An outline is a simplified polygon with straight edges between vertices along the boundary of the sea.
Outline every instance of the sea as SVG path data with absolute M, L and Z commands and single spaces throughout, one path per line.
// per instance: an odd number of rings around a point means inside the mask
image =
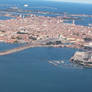
M 35 47 L 37 48 L 32 48 L 4 56 L 0 56 L 0 92 L 92 92 L 92 86 L 91 88 L 92 82 L 92 69 L 90 68 L 85 68 L 81 66 L 73 64 L 68 60 L 74 55 L 74 53 L 79 50 L 78 49 L 66 48 L 62 48 L 44 47 Z M 67 12 L 73 14 L 87 14 L 92 15 L 92 5 L 90 4 L 81 4 L 58 2 L 43 1 L 39 1 L 15 0 L 4 0 L 0 1 L 0 8 L 6 8 L 10 6 L 15 6 L 23 8 L 28 8 L 23 6 L 25 5 L 23 4 L 27 4 L 29 5 L 31 9 L 37 9 L 49 11 L 63 12 Z M 0 51 L 6 50 L 17 47 L 22 45 L 24 44 L 16 44 L 0 43 Z M 87 22 L 83 20 L 81 23 L 83 25 L 87 25 L 87 24 L 92 22 L 89 18 L 87 21 Z M 56 63 L 56 61 L 62 62 L 60 63 Z

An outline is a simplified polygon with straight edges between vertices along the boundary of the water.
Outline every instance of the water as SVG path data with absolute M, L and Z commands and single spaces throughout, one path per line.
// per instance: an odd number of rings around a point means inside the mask
M 42 1 L 38 0 L 40 1 L 35 0 L 37 1 L 33 0 L 27 0 L 29 1 L 23 0 L 6 0 L 8 1 L 4 0 L 2 1 L 0 1 L 0 9 L 6 9 L 10 7 L 16 7 L 27 10 L 35 10 L 46 11 L 53 12 L 62 13 L 67 12 L 69 14 L 83 14 L 92 15 L 92 5 L 90 4 L 79 4 L 71 3 L 57 2 L 52 2 L 48 1 L 50 2 L 44 1 Z M 83 18 L 83 16 L 81 20 L 77 20 L 76 19 L 75 24 L 80 25 L 88 26 L 88 24 L 92 24 L 92 18 L 87 18 L 89 17 Z M 28 4 L 30 6 L 28 7 L 24 7 L 24 4 Z M 53 15 L 44 15 L 47 16 L 55 16 Z M 8 19 L 4 17 L 3 19 Z M 71 23 L 69 20 L 68 23 Z M 2 19 L 1 17 L 0 19 Z
M 69 60 L 69 58 L 73 55 L 76 50 L 77 49 L 61 48 L 33 48 L 31 49 L 25 50 L 20 52 L 9 55 L 4 56 L 0 56 L 0 92 L 88 92 L 86 91 L 91 92 L 92 88 L 91 86 L 92 84 L 92 73 L 91 69 L 82 69 L 73 67 L 73 68 L 68 67 L 63 67 L 53 66 L 53 65 L 48 63 L 48 60 L 59 60 L 64 58 L 64 60 Z
M 69 60 L 77 50 L 78 49 L 64 48 L 32 48 L 23 51 L 11 54 L 10 55 L 0 56 L 0 92 L 92 92 L 92 86 L 91 88 L 92 82 L 92 69 L 88 69 L 73 65 L 69 62 Z M 81 5 L 81 4 L 62 3 L 48 2 L 50 3 L 44 2 L 46 3 L 41 2 L 37 3 L 32 1 L 31 7 L 39 7 L 46 6 L 56 8 L 54 9 L 50 8 L 51 10 L 56 11 L 57 8 L 58 11 L 64 11 L 70 13 L 75 13 L 79 14 L 83 13 L 88 14 L 92 14 L 92 5 L 85 4 Z M 8 4 L 14 6 L 12 5 L 16 5 L 20 7 L 19 4 L 20 4 L 22 8 L 25 2 L 22 2 L 19 3 L 14 0 L 2 0 L 4 1 L 0 1 L 0 3 Z M 1 51 L 5 49 L 15 48 L 16 47 L 21 45 L 19 44 L 15 44 L 11 45 L 11 44 L 0 43 L 0 49 Z M 52 61 L 55 60 L 63 60 L 65 61 L 65 65 L 62 64 L 58 66 L 54 66 L 54 65 L 49 63 L 48 61 Z M 91 22 L 89 18 L 87 23 Z M 84 24 L 84 22 L 81 22 L 81 24 Z M 49 10 L 48 8 L 44 8 L 44 9 L 48 9 Z M 29 4 L 29 2 L 26 2 L 27 3 Z M 42 7 L 41 9 L 43 9 Z
M 8 43 L 0 42 L 0 51 L 3 51 L 15 48 L 22 46 L 23 46 L 27 43 L 13 43 L 15 44 Z

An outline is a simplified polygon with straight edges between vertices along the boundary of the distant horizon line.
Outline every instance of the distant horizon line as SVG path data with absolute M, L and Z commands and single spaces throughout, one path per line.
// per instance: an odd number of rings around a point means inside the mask
M 80 4 L 86 4 L 89 5 L 87 4 L 92 5 L 92 1 L 91 3 L 85 2 L 78 2 L 66 1 L 62 1 L 50 0 L 26 0 L 28 1 L 24 0 L 13 0 L 15 3 L 15 1 L 18 2 L 24 1 L 27 2 L 40 2 L 38 1 L 45 2 L 54 2 L 67 3 Z M 5 1 L 7 0 L 3 0 L 2 2 L 6 2 L 9 0 Z M 11 0 L 10 0 L 8 1 L 12 1 Z
M 49 0 L 43 0 L 42 2 L 46 1 L 53 2 L 60 2 L 69 3 L 82 4 L 92 4 L 92 1 L 91 3 L 85 2 L 78 2 L 66 1 L 61 1 Z M 42 0 L 31 0 L 32 1 L 38 1 L 38 2 Z M 29 1 L 30 1 L 30 0 L 29 0 Z
M 56 2 L 62 2 L 69 3 L 73 3 L 84 4 L 92 4 L 92 1 L 91 3 L 87 2 L 78 2 L 66 1 L 59 1 L 47 0 L 43 0 L 45 1 Z

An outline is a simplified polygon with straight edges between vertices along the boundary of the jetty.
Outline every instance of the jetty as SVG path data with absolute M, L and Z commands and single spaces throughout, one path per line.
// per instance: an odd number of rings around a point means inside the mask
M 63 48 L 63 44 L 58 41 L 58 39 L 45 39 L 43 40 L 39 40 L 27 43 L 26 45 L 15 48 L 3 51 L 0 51 L 0 56 L 10 54 L 21 51 L 27 49 L 37 47 L 50 47 L 48 46 L 53 47 L 59 46 L 59 43 L 61 47 L 62 46 Z M 50 42 L 51 42 L 51 44 L 47 44 Z
M 35 47 L 39 47 L 43 45 L 40 44 L 26 44 L 26 45 L 15 48 L 3 51 L 0 52 L 0 56 L 11 54 L 17 52 L 27 49 Z

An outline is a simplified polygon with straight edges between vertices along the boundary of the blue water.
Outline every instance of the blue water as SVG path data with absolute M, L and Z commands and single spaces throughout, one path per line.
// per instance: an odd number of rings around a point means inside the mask
M 21 52 L 16 53 L 9 55 L 4 56 L 0 56 L 0 92 L 91 92 L 92 90 L 92 86 L 91 88 L 92 82 L 92 70 L 90 69 L 82 69 L 73 67 L 69 67 L 65 66 L 66 67 L 60 66 L 62 67 L 54 66 L 53 65 L 48 63 L 48 60 L 58 60 L 63 59 L 67 61 L 73 55 L 76 50 L 77 49 L 61 48 L 33 48 L 31 49 L 25 50 Z
M 92 69 L 88 69 L 80 67 L 81 66 L 76 66 L 70 63 L 69 60 L 77 50 L 78 49 L 64 48 L 53 48 L 49 47 L 51 48 L 33 48 L 29 49 L 19 52 L 8 55 L 2 56 L 0 56 L 0 92 L 92 92 L 92 86 L 91 88 L 92 82 Z M 35 7 L 41 7 L 46 6 L 46 7 L 40 9 L 48 9 L 59 12 L 64 12 L 81 14 L 82 13 L 88 14 L 92 14 L 92 5 L 84 4 L 80 4 L 64 3 L 46 2 L 34 2 L 32 1 L 30 6 Z M 0 0 L 0 4 L 9 4 L 9 6 L 14 6 L 22 7 L 23 9 L 23 4 L 26 3 L 30 4 L 29 3 L 28 1 L 22 2 L 14 0 L 2 0 L 1 2 Z M 11 44 L 0 43 L 0 49 L 1 51 L 5 49 L 15 48 L 16 47 L 21 45 L 19 44 L 15 44 L 11 45 Z M 65 65 L 62 64 L 58 66 L 54 66 L 54 65 L 49 63 L 48 61 L 52 61 L 55 60 L 63 60 L 65 61 Z M 55 8 L 55 9 L 50 8 L 46 8 L 47 6 Z M 87 23 L 91 22 L 89 18 Z M 84 24 L 83 20 L 82 19 L 81 24 Z M 0 6 L 1 7 L 3 8 L 3 6 Z
M 23 46 L 27 43 L 13 43 L 15 44 L 8 43 L 0 42 L 0 51 L 3 51 L 15 48 L 22 46 Z
M 0 3 L 0 9 L 5 9 L 11 7 L 18 7 L 22 9 L 31 10 L 36 10 L 53 12 L 62 13 L 67 12 L 69 14 L 85 14 L 92 15 L 92 4 L 80 4 L 72 3 L 58 2 L 42 1 L 38 0 L 40 1 L 35 0 L 37 1 L 33 0 L 1 0 Z M 91 18 L 85 17 L 87 18 L 82 18 L 81 20 L 77 20 L 76 19 L 75 24 L 80 25 L 88 26 L 88 24 L 92 24 L 92 18 Z M 28 4 L 30 6 L 28 7 L 24 7 L 24 4 Z M 55 16 L 53 15 L 44 15 L 47 16 Z M 8 19 L 6 18 L 4 17 L 4 19 Z M 72 22 L 67 22 L 70 23 Z
M 65 12 L 77 14 L 88 14 L 92 15 L 92 4 L 80 4 L 72 3 L 58 2 L 54 2 L 42 1 L 42 0 L 38 2 L 34 0 L 26 0 L 28 1 L 24 0 L 9 0 L 5 1 L 7 0 L 2 0 L 1 2 L 0 0 L 0 5 L 3 4 L 3 5 L 7 4 L 7 6 L 6 7 L 0 6 L 3 8 L 7 8 L 9 6 L 15 6 L 22 7 L 23 9 L 23 7 L 27 9 L 30 7 L 30 8 L 34 8 L 39 9 L 37 8 L 41 9 L 39 8 L 42 7 L 40 8 L 45 10 L 46 8 L 47 7 L 51 7 L 47 10 L 50 11 L 51 11 L 51 10 L 56 12 L 56 10 L 55 9 L 57 9 L 58 11 L 57 12 Z M 30 6 L 28 7 L 24 7 L 24 4 L 28 4 Z M 41 8 L 43 7 L 45 7 L 45 8 Z M 50 9 L 53 8 L 54 8 L 54 9 Z

